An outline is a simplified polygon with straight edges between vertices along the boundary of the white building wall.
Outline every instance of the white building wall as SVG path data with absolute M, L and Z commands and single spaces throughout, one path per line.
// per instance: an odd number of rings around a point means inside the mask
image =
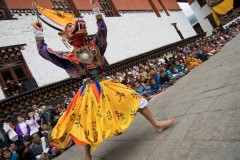
M 124 14 L 120 17 L 106 17 L 104 18 L 108 28 L 108 46 L 105 55 L 110 64 L 154 49 L 177 41 L 181 40 L 171 23 L 176 23 L 184 38 L 187 38 L 196 35 L 195 31 L 190 24 L 182 11 L 169 12 L 171 16 L 167 16 L 162 11 L 160 19 L 153 13 L 148 13 Z M 69 77 L 65 71 L 42 58 L 38 53 L 33 32 L 33 27 L 30 26 L 31 22 L 36 21 L 36 16 L 28 15 L 29 16 L 24 15 L 20 16 L 16 15 L 13 17 L 19 20 L 8 20 L 0 21 L 0 47 L 26 43 L 27 44 L 22 51 L 24 57 L 31 72 L 39 87 L 58 81 L 65 79 Z M 51 48 L 57 51 L 66 51 L 68 50 L 57 35 L 58 32 L 44 24 L 43 23 L 44 29 L 45 40 L 49 46 Z M 97 30 L 96 21 L 94 15 L 83 14 L 85 20 L 87 23 L 88 34 L 94 34 Z M 4 96 L 0 89 L 0 100 Z
M 207 15 L 211 14 L 211 9 L 207 4 L 205 5 L 201 8 L 198 2 L 195 0 L 190 6 L 192 9 L 196 17 L 202 28 L 204 32 L 207 32 L 207 36 L 211 35 L 213 30 L 213 28 L 211 24 L 207 18 L 204 17 L 209 16 Z

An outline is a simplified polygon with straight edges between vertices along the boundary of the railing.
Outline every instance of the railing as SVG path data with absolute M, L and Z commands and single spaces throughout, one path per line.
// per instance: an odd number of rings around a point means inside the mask
M 150 59 L 156 58 L 161 56 L 165 53 L 167 52 L 176 50 L 177 46 L 182 47 L 190 43 L 195 42 L 195 40 L 201 38 L 207 34 L 205 33 L 200 34 L 202 35 L 198 35 L 184 39 L 185 40 L 178 41 L 176 42 L 150 51 L 136 56 L 125 59 L 111 65 L 107 66 L 107 73 L 110 75 L 114 74 L 117 72 L 122 72 L 126 69 L 137 65 L 141 63 L 144 64 Z
M 240 16 L 240 7 L 235 9 L 234 9 L 230 11 L 230 12 L 223 16 L 220 16 L 220 20 L 222 25 L 224 25 Z
M 32 111 L 32 105 L 36 104 L 40 107 L 43 105 L 51 105 L 49 104 L 55 105 L 59 103 L 63 103 L 64 99 L 63 96 L 65 95 L 69 95 L 72 90 L 76 91 L 80 88 L 81 84 L 81 83 L 76 81 L 72 79 L 67 79 L 55 83 L 53 84 L 48 85 L 29 91 L 20 94 L 15 96 L 10 97 L 0 101 L 0 124 L 3 122 L 10 122 L 15 123 L 16 121 L 16 117 L 17 115 L 21 115 L 25 116 L 28 112 Z
M 62 81 L 51 84 L 29 91 L 20 94 L 12 97 L 7 98 L 1 101 L 0 102 L 0 123 L 5 122 L 12 122 L 14 125 L 16 122 L 16 115 L 25 115 L 32 110 L 32 105 L 36 104 L 39 106 L 52 104 L 63 103 L 63 95 L 69 95 L 72 89 L 76 91 L 81 87 L 81 83 L 76 81 L 72 79 L 67 79 Z M 146 53 L 144 53 L 134 57 L 128 58 L 119 62 L 112 64 L 107 67 L 109 74 L 113 74 L 120 71 L 124 71 L 124 69 L 132 67 L 141 63 L 145 63 L 149 59 L 156 58 L 160 56 L 169 51 L 173 51 L 179 46 L 181 47 L 189 43 L 195 42 L 196 39 L 202 37 L 207 33 L 203 33 L 205 34 L 195 36 L 173 43 L 151 51 Z

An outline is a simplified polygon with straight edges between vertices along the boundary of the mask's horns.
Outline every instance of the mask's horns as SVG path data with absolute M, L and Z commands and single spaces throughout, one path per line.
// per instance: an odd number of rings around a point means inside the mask
M 35 8 L 33 3 L 32 6 L 34 12 L 40 20 L 41 20 L 46 24 L 56 30 L 61 31 L 63 31 L 61 29 L 54 26 L 46 21 L 39 15 L 37 10 Z

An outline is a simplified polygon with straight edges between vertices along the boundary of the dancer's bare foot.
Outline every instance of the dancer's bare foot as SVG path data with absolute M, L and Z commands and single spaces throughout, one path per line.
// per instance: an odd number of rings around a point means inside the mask
M 85 160 L 92 160 L 91 157 L 91 151 L 90 153 L 91 149 L 91 147 L 88 143 L 85 147 Z
M 167 120 L 163 121 L 158 121 L 157 125 L 155 126 L 155 130 L 156 129 L 158 133 L 162 132 L 162 131 L 173 123 L 174 119 L 173 117 L 169 118 Z
M 92 156 L 85 156 L 85 160 L 92 160 L 91 157 Z

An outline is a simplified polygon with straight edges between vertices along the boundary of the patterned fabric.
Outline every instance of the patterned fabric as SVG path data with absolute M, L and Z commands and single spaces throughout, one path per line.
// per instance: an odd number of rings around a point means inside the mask
M 213 7 L 223 2 L 225 0 L 206 0 L 207 4 L 211 7 Z
M 41 56 L 45 59 L 50 61 L 54 64 L 66 70 L 70 77 L 76 79 L 82 79 L 87 77 L 82 75 L 80 72 L 79 68 L 76 64 L 75 58 L 77 58 L 71 54 L 70 53 L 72 52 L 56 51 L 51 50 L 53 49 L 48 48 L 48 46 L 44 41 L 43 37 L 41 38 L 36 37 L 38 51 Z M 106 42 L 107 34 L 107 28 L 105 23 L 103 19 L 97 19 L 98 32 L 97 32 L 95 37 L 93 41 L 90 42 L 90 48 L 93 53 L 97 54 L 98 57 L 101 61 L 103 66 L 103 70 L 99 67 L 93 68 L 95 69 L 88 70 L 88 77 L 90 77 L 96 74 L 100 74 L 105 71 L 107 62 L 104 56 L 105 51 L 107 46 L 107 40 Z M 83 68 L 82 64 L 79 65 Z M 96 65 L 94 66 L 98 66 L 100 65 Z M 89 66 L 87 67 L 91 67 L 93 66 Z
M 37 7 L 38 11 L 50 20 L 55 23 L 61 26 L 65 26 L 64 27 L 69 23 L 74 23 L 75 19 L 74 21 L 74 14 L 70 13 L 62 12 L 63 11 L 58 11 L 50 9 L 43 8 L 39 6 L 36 5 L 36 3 L 34 3 Z
M 191 68 L 194 67 L 195 67 L 202 63 L 203 62 L 199 59 L 197 59 L 193 57 L 187 57 L 186 61 L 186 65 Z
M 209 5 L 212 9 L 212 13 L 215 21 L 217 25 L 220 25 L 220 22 L 219 15 L 224 15 L 228 13 L 229 11 L 233 9 L 233 4 L 234 0 L 207 0 L 209 1 L 208 3 Z
M 111 80 L 104 80 L 104 81 L 93 83 L 88 85 L 82 86 L 72 101 L 69 105 L 67 110 L 60 119 L 55 127 L 52 132 L 52 138 L 56 143 L 60 144 L 62 148 L 65 148 L 69 135 L 75 143 L 79 145 L 83 145 L 90 144 L 94 150 L 102 143 L 104 138 L 108 138 L 110 137 L 119 135 L 128 128 L 134 117 L 138 109 L 140 104 L 141 96 L 135 92 L 135 91 L 120 83 L 116 83 L 115 81 Z

